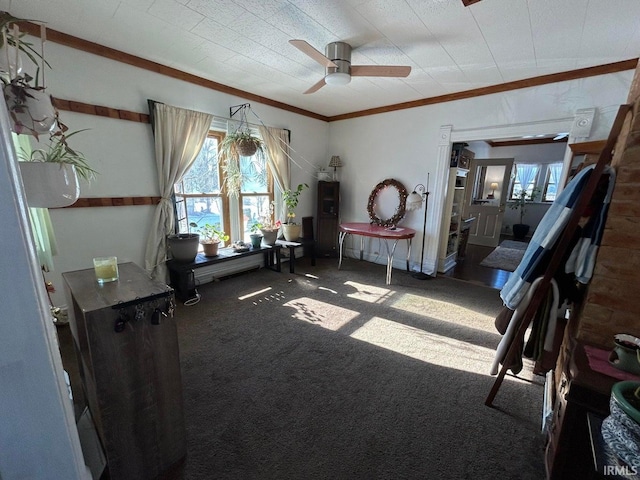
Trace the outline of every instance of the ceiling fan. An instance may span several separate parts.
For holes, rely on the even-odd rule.
[[[295,39],[288,42],[294,46],[317,62],[324,66],[326,70],[325,77],[323,78],[303,93],[306,94],[314,93],[326,84],[333,85],[347,85],[351,80],[351,76],[405,77],[412,71],[410,66],[355,65],[351,65],[351,53],[352,47],[348,44],[344,42],[333,42],[328,44],[325,48],[325,54],[323,54],[305,41]]]

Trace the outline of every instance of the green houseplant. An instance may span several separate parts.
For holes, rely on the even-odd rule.
[[[219,224],[214,225],[206,224],[199,228],[199,243],[203,246],[204,256],[215,256],[218,254],[218,250],[220,243],[229,240],[229,236],[222,230]],[[194,228],[198,228],[198,224],[192,221],[189,225]]]
[[[299,196],[305,188],[309,188],[307,184],[299,184],[296,189],[288,189],[283,191],[283,199],[286,209],[286,221],[282,226],[284,238],[288,241],[296,241],[300,236],[301,230],[301,226],[295,222],[295,209],[299,202]]]
[[[264,156],[264,144],[261,138],[255,136],[247,129],[239,129],[235,132],[225,136],[219,147],[219,160],[225,174],[224,187],[228,196],[237,197],[241,188],[243,176],[240,166],[240,157],[250,157],[254,155]]]
[[[534,188],[530,194],[525,190],[521,190],[517,196],[513,199],[509,205],[511,209],[519,210],[519,224],[513,224],[513,235],[515,239],[524,239],[530,230],[530,225],[524,223],[524,216],[529,203],[535,200],[539,192],[539,188]]]

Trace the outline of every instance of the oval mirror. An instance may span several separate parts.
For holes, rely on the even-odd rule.
[[[396,226],[404,217],[406,209],[407,190],[402,183],[394,179],[386,179],[376,185],[369,197],[367,208],[371,222],[377,225],[388,227]]]

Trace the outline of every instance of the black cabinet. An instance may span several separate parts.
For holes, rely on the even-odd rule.
[[[316,250],[317,256],[337,256],[338,252],[337,248],[339,216],[339,194],[340,186],[339,182],[318,181],[318,186],[317,209],[317,245]]]

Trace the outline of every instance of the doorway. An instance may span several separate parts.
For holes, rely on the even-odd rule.
[[[473,159],[468,177],[471,181],[471,188],[466,189],[463,210],[463,218],[475,218],[471,225],[468,240],[468,244],[496,247],[499,243],[510,180],[514,159],[509,158],[505,159]]]

